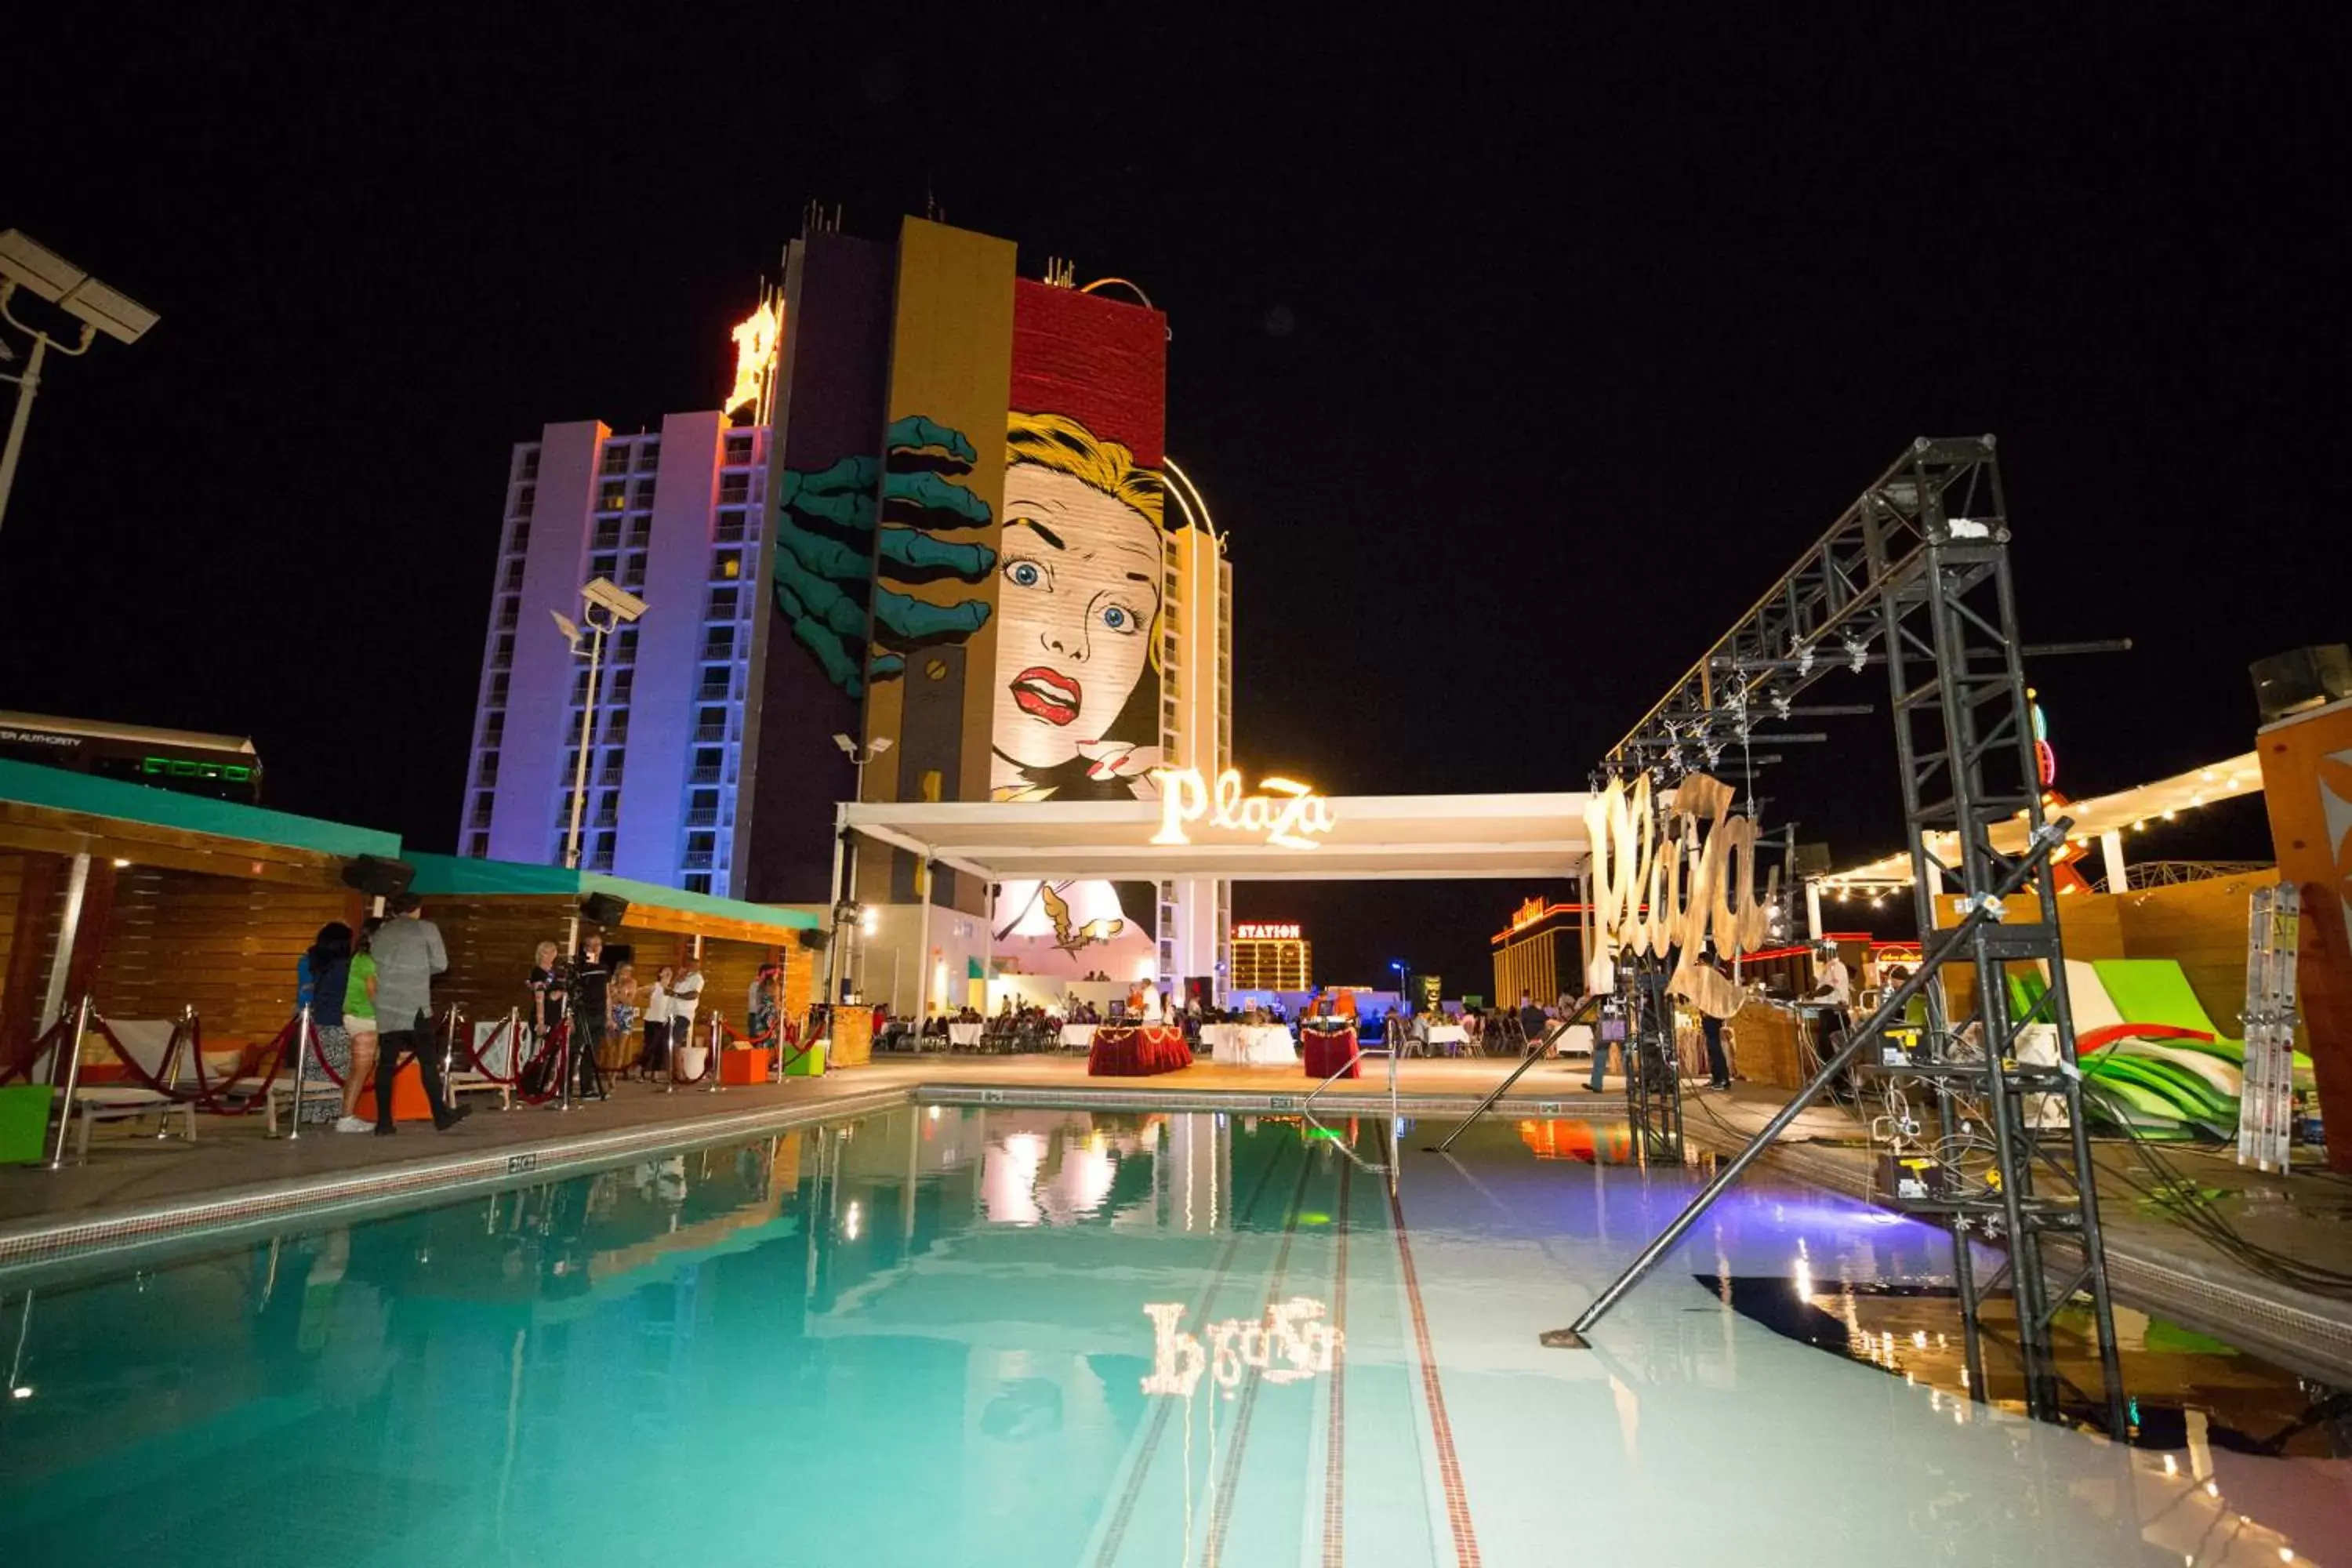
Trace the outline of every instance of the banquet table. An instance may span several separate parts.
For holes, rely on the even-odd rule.
[[[1150,1076],[1179,1070],[1191,1065],[1192,1058],[1180,1029],[1163,1025],[1106,1025],[1097,1026],[1089,1051],[1088,1076]]]
[[[1345,1026],[1336,1028],[1321,1028],[1310,1023],[1303,1026],[1300,1037],[1306,1076],[1318,1080],[1331,1077],[1344,1063],[1348,1064],[1345,1077],[1360,1078],[1360,1059],[1352,1062],[1349,1059],[1358,1049],[1358,1037],[1354,1026]]]
[[[1297,1065],[1299,1057],[1287,1027],[1277,1025],[1214,1024],[1202,1026],[1201,1037],[1215,1062],[1234,1065]]]
[[[1066,1023],[1060,1026],[1058,1042],[1064,1048],[1090,1049],[1100,1025]]]
[[[1433,1025],[1428,1031],[1428,1044],[1433,1051],[1442,1047],[1448,1047],[1448,1055],[1454,1054],[1452,1047],[1468,1047],[1469,1039],[1466,1030],[1460,1025]]]
[[[984,1025],[978,1022],[950,1022],[948,1026],[948,1034],[951,1046],[962,1047],[977,1047],[982,1039]]]

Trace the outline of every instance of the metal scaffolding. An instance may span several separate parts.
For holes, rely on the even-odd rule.
[[[1920,976],[1927,1019],[1908,1045],[1886,1034],[1855,1041],[1854,1061],[1933,1100],[1939,1152],[1969,1148],[1990,1163],[1964,1172],[1955,1161],[1895,1203],[1950,1226],[1971,1394],[1985,1397],[1988,1342],[2013,1354],[2030,1412],[2051,1420],[2091,1407],[2119,1431],[2123,1399],[2053,879],[2022,661],[2027,650],[2019,636],[2009,556],[2010,533],[1993,437],[1916,440],[1609,754],[1612,767],[1675,776],[1709,768],[1726,750],[1748,756],[1775,739],[1757,727],[1797,715],[1796,697],[1826,676],[1885,664],[1893,708],[1917,918],[1924,942],[1937,932],[1939,899],[1954,918],[1984,907],[1957,942],[1937,944]],[[2094,1394],[2075,1388],[2057,1367],[2055,1321],[2078,1297],[2088,1301],[2081,1336],[2105,1385]],[[2047,996],[2021,1016],[2011,1005],[2008,966],[2039,963],[2047,977]],[[2032,829],[2025,849],[2006,856],[1990,842],[1994,825],[2021,820]],[[1968,1016],[1948,1016],[1952,974],[1932,973],[1948,964],[1970,979]],[[2025,1031],[2054,1025],[2054,1060],[2029,1064]],[[1980,1279],[1971,1243],[1997,1243],[2005,1256]],[[1957,834],[1955,863],[1938,861],[1926,846]],[[1630,1279],[1606,1292],[1578,1325],[1583,1329]]]

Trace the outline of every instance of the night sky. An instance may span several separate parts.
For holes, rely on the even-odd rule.
[[[1169,443],[1234,537],[1238,760],[1346,793],[1580,789],[1598,757],[1915,435],[2000,435],[2029,637],[2135,638],[2130,654],[2050,660],[2035,669],[2069,791],[2093,795],[2246,749],[2254,722],[2249,659],[2352,634],[2341,506],[2344,267],[2328,233],[2344,133],[2331,47],[2251,8],[2142,7],[2090,24],[1955,12],[1914,34],[1882,7],[1849,30],[1663,32],[1565,10],[1537,32],[1442,6],[1418,29],[1265,16],[1197,28],[1158,13],[1031,6],[942,21],[885,6],[890,31],[859,37],[797,7],[565,10],[528,26],[492,8],[246,22],[183,12],[132,37],[11,31],[11,141],[0,152],[0,226],[17,226],[163,313],[146,342],[52,364],[0,544],[10,615],[0,707],[252,734],[278,807],[386,827],[429,849],[453,840],[509,450],[548,421],[597,416],[624,432],[718,400],[732,364],[728,332],[814,198],[878,239],[908,210],[1019,240],[1025,276],[1055,256],[1138,281],[1171,319]],[[1237,914],[1305,922],[1327,978],[1372,980],[1393,956],[1486,990],[1486,939],[1533,886],[1243,887]],[[1892,736],[1882,710],[1765,775],[1766,816],[1855,857],[1896,846]],[[2151,831],[2147,855],[2268,856],[2260,810]],[[1816,689],[1819,701],[1885,701],[1877,670]]]

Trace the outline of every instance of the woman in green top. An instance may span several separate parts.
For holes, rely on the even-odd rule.
[[[377,917],[365,921],[350,962],[343,1006],[343,1026],[350,1038],[351,1067],[343,1084],[343,1115],[335,1127],[339,1132],[373,1132],[374,1123],[357,1115],[358,1100],[363,1089],[373,1083],[378,1049],[378,1028],[375,1002],[377,966],[368,950],[370,940],[383,921]]]

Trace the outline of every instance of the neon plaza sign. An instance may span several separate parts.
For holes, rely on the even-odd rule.
[[[1258,794],[1244,794],[1240,773],[1232,769],[1222,772],[1212,786],[1198,769],[1158,768],[1150,774],[1160,785],[1163,810],[1160,829],[1150,841],[1157,846],[1191,844],[1187,825],[1205,822],[1212,829],[1262,835],[1269,847],[1300,850],[1315,849],[1317,837],[1329,832],[1334,825],[1329,801],[1301,783],[1276,775],[1261,780]]]
[[[1297,923],[1240,922],[1234,925],[1232,933],[1234,940],[1253,941],[1301,941],[1301,926]]]
[[[1308,1298],[1296,1297],[1267,1306],[1262,1320],[1226,1319],[1204,1326],[1206,1341],[1180,1326],[1186,1309],[1182,1303],[1153,1303],[1142,1308],[1155,1328],[1152,1370],[1141,1379],[1141,1391],[1148,1396],[1192,1397],[1205,1373],[1229,1397],[1252,1370],[1268,1384],[1291,1384],[1329,1373],[1344,1343],[1344,1332],[1325,1321],[1326,1304]]]

